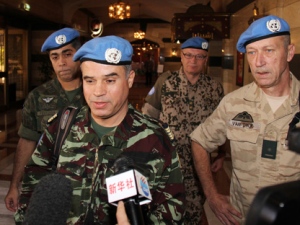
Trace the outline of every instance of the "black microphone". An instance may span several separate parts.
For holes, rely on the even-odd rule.
[[[150,191],[146,177],[136,170],[132,159],[124,156],[122,156],[116,160],[113,166],[114,170],[114,176],[110,177],[106,179],[107,184],[108,198],[110,203],[116,205],[118,201],[122,200],[124,202],[126,213],[130,221],[130,225],[143,225],[145,224],[141,207],[142,203],[143,204],[149,203],[152,199]]]
[[[24,221],[23,225],[65,225],[68,217],[71,206],[72,195],[73,189],[70,180],[65,177],[64,175],[55,173],[44,176],[36,186],[34,190],[31,198],[26,212]]]
[[[297,112],[292,120],[289,125],[289,128],[287,136],[287,141],[289,150],[293,151],[299,154],[300,154],[300,128],[298,125],[298,124],[300,121],[300,112]]]

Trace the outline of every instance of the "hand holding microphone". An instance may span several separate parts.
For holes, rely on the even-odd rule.
[[[127,215],[130,221],[130,225],[143,225],[145,224],[141,208],[141,205],[151,202],[152,198],[146,177],[134,169],[134,165],[133,160],[127,157],[123,156],[115,160],[114,167],[114,176],[107,178],[106,180],[108,196],[109,203],[116,205],[121,199],[124,203]]]
[[[119,201],[118,203],[116,216],[117,218],[118,225],[131,225],[129,221],[126,213],[125,206],[123,201]]]

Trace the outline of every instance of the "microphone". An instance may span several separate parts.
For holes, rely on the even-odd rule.
[[[116,160],[113,166],[114,170],[114,176],[106,178],[108,197],[108,202],[116,206],[117,206],[118,201],[123,200],[124,202],[126,213],[130,221],[130,225],[143,225],[145,224],[141,208],[141,205],[151,202],[152,198],[149,187],[146,177],[136,170],[132,159],[124,156],[122,156]]]
[[[73,189],[70,180],[65,177],[64,175],[55,173],[44,176],[36,186],[34,190],[31,198],[26,212],[24,221],[23,225],[65,225],[68,217],[71,206],[72,195]]]
[[[297,112],[292,120],[289,125],[289,128],[286,140],[287,141],[287,145],[289,149],[290,150],[295,152],[299,154],[300,154],[300,128],[298,124],[300,121],[300,112]]]

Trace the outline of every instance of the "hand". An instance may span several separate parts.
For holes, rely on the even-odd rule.
[[[117,217],[118,225],[130,225],[125,209],[125,207],[123,201],[119,201],[118,204],[116,216]]]
[[[212,164],[211,165],[211,170],[212,172],[216,172],[223,168],[223,163],[225,159],[225,155],[223,156],[218,157],[220,156],[218,156],[214,159]]]
[[[11,186],[5,198],[5,203],[6,207],[9,211],[16,212],[18,207],[18,204],[19,192],[18,188],[13,188]]]
[[[243,218],[242,217],[241,213],[236,210],[230,203],[229,200],[229,198],[230,197],[218,194],[217,195],[213,197],[215,198],[207,199],[208,203],[212,210],[220,221],[225,225],[240,225],[240,223],[233,217],[235,216],[239,218]]]

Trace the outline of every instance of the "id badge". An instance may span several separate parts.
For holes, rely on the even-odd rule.
[[[263,140],[262,152],[261,157],[263,158],[276,159],[277,145],[277,141],[265,140]]]

